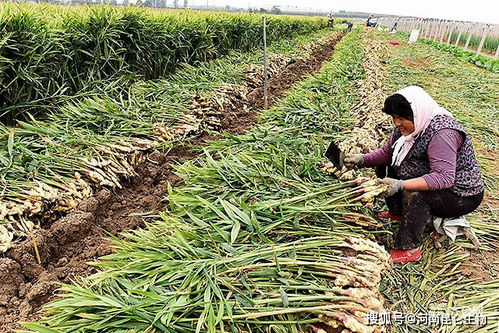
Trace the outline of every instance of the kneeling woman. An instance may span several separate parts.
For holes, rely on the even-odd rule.
[[[447,218],[456,217],[470,213],[478,207],[483,199],[484,187],[469,135],[463,127],[448,111],[441,107],[421,87],[411,86],[398,91],[385,100],[383,111],[391,116],[396,127],[383,147],[367,154],[346,155],[345,160],[347,167],[359,166],[366,167],[376,167],[378,177],[385,177],[384,182],[390,185],[386,199],[388,210],[378,216],[399,219],[401,223],[394,239],[395,250],[389,251],[395,264],[419,260],[421,256],[420,246],[425,226],[432,216]]]

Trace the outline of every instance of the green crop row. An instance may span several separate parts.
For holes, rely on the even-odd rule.
[[[25,205],[30,199],[28,193],[42,183],[47,184],[67,193],[71,183],[75,181],[75,171],[87,176],[94,166],[90,159],[113,159],[113,174],[125,177],[133,174],[123,159],[131,155],[108,147],[125,143],[131,143],[145,140],[159,150],[166,150],[185,138],[181,134],[173,138],[159,138],[157,128],[172,129],[182,123],[183,115],[194,108],[193,101],[198,94],[211,100],[222,87],[245,85],[245,70],[260,63],[263,57],[262,49],[249,52],[232,52],[227,56],[201,63],[196,66],[185,65],[167,78],[158,80],[138,81],[128,86],[126,92],[115,96],[109,96],[108,89],[89,97],[75,98],[54,110],[48,110],[42,119],[17,120],[16,126],[0,125],[0,184],[3,190],[3,196],[0,202],[0,226],[6,222],[9,230],[16,229],[19,221],[10,219],[20,213],[12,205]],[[309,44],[330,34],[329,29],[275,42],[268,47],[269,52],[283,56],[300,57]],[[27,215],[38,214],[31,208],[25,207],[29,213],[22,209]],[[77,195],[80,199],[84,195],[85,190],[79,187]],[[56,205],[53,198],[47,198],[53,209]],[[58,197],[56,201],[60,203],[62,198]],[[23,233],[15,233],[23,238]],[[184,134],[189,137],[195,134]]]
[[[185,186],[170,190],[168,196],[169,210],[145,229],[129,233],[124,241],[116,240],[116,253],[101,261],[102,272],[65,289],[69,291],[49,307],[51,316],[38,324],[26,324],[28,328],[38,332],[253,332],[296,333],[305,331],[308,325],[321,320],[320,315],[353,317],[349,311],[356,301],[334,285],[334,275],[345,270],[370,280],[376,275],[356,263],[345,265],[340,248],[345,236],[359,235],[362,229],[347,220],[351,207],[361,206],[344,200],[357,195],[353,183],[336,181],[318,171],[315,163],[322,160],[326,141],[349,121],[345,115],[359,101],[354,83],[362,76],[360,44],[361,34],[359,30],[349,34],[337,45],[333,61],[325,65],[322,72],[299,84],[279,106],[266,112],[260,125],[245,135],[235,136],[210,144],[203,159],[179,167],[178,173],[186,182]]]
[[[467,61],[479,67],[495,72],[499,72],[499,60],[495,60],[486,56],[478,55],[474,52],[468,51],[456,46],[427,39],[423,38],[419,38],[419,41],[435,47],[441,50],[447,51],[457,57]],[[399,31],[398,33],[408,38],[409,34],[405,32]]]
[[[499,60],[494,60],[485,56],[477,55],[473,52],[467,51],[459,47],[425,39],[420,39],[425,43],[446,51],[451,53],[454,55],[480,67],[490,70],[494,72],[499,72]]]
[[[0,121],[7,122],[20,118],[26,119],[26,112],[33,114],[54,106],[57,98],[74,95],[79,92],[96,88],[110,82],[121,82],[122,87],[134,79],[155,79],[167,76],[182,64],[194,64],[224,55],[232,50],[245,51],[260,47],[262,43],[262,16],[257,14],[238,14],[185,11],[151,11],[135,8],[87,7],[75,7],[67,8],[44,5],[22,5],[0,4]],[[268,15],[268,41],[271,42],[324,28],[327,20],[321,18],[276,16]]]
[[[484,42],[483,49],[490,51],[491,53],[495,53],[499,45],[499,38],[492,36],[487,36]],[[477,47],[480,43],[482,37],[477,35],[472,35],[470,39],[469,46],[473,46]],[[459,45],[465,45],[466,42],[469,36],[469,34],[464,33],[462,34],[461,35]],[[451,42],[453,45],[456,41],[458,37],[458,32],[453,32],[451,35]]]

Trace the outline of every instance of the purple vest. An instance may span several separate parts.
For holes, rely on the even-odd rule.
[[[462,145],[457,151],[456,172],[454,184],[451,190],[458,195],[463,196],[469,196],[481,193],[484,189],[484,184],[481,178],[480,168],[476,160],[471,140],[467,132],[458,121],[451,117],[443,115],[439,115],[434,117],[425,131],[419,135],[411,149],[399,167],[394,166],[398,176],[402,179],[409,179],[423,176],[431,171],[427,154],[428,146],[434,134],[443,129],[452,129],[457,130],[465,135],[465,139]],[[401,135],[399,130],[395,128],[392,142],[395,142]]]

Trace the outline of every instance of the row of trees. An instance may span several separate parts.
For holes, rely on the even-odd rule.
[[[274,14],[281,14],[282,12],[282,10],[278,7],[280,6],[274,6],[269,10],[263,8],[257,9],[249,9],[249,12],[252,13],[266,13],[268,12]]]

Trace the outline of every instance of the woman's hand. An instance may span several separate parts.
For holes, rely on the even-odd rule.
[[[381,180],[384,184],[390,185],[384,196],[391,196],[404,189],[407,190],[416,191],[429,190],[429,187],[424,178],[420,177],[411,179],[405,181],[387,177]]]
[[[385,184],[390,185],[384,194],[384,196],[392,196],[401,191],[404,189],[404,182],[401,180],[387,177],[382,179],[381,182]]]
[[[347,169],[351,169],[355,166],[361,166],[364,162],[363,155],[361,154],[346,154],[343,160],[345,167],[349,168]]]

